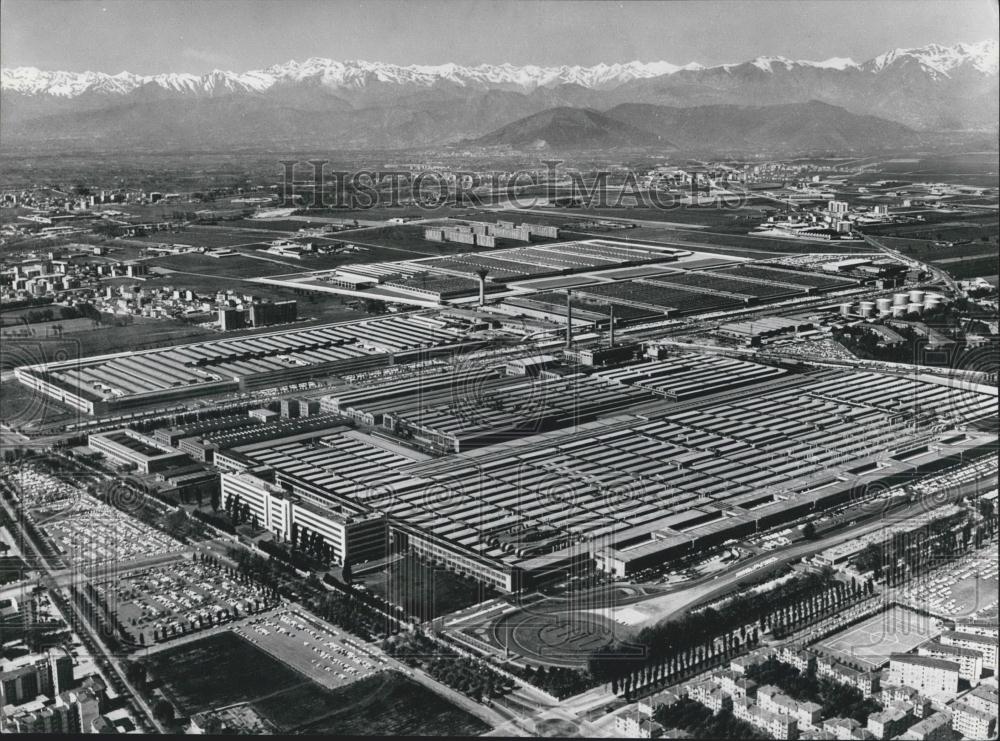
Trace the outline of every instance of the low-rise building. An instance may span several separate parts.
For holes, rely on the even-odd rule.
[[[739,674],[745,674],[749,668],[762,664],[774,656],[773,650],[764,648],[766,649],[758,649],[743,656],[737,657],[731,660],[730,665],[730,669]]]
[[[138,471],[146,474],[158,472],[190,462],[186,454],[160,444],[154,438],[148,437],[128,428],[118,430],[91,434],[88,439],[88,447],[104,455],[115,464],[135,466]]]
[[[898,737],[904,741],[951,741],[952,727],[952,719],[949,713],[943,712],[937,712],[918,722]]]
[[[786,715],[765,710],[758,706],[750,710],[751,723],[767,733],[773,738],[793,741],[799,737],[799,730],[795,719]]]
[[[918,719],[930,715],[932,711],[932,702],[926,695],[922,695],[917,689],[904,685],[885,684],[882,689],[880,698],[883,706],[898,705],[911,707],[912,714]]]
[[[651,739],[660,738],[663,734],[664,730],[662,726],[645,714],[638,708],[629,708],[615,717],[615,732],[619,737],[628,738],[640,738]]]
[[[720,670],[713,675],[722,691],[733,698],[748,697],[752,699],[756,696],[757,684],[754,680],[749,679],[735,672],[731,670]]]
[[[711,710],[715,715],[724,709],[731,710],[732,706],[732,699],[722,691],[714,681],[703,681],[693,683],[687,686],[688,696],[693,700],[703,705]]]
[[[884,740],[892,739],[906,731],[916,720],[911,712],[898,705],[887,707],[880,711],[870,714],[867,721],[867,728],[876,738]]]
[[[821,657],[817,659],[816,670],[818,676],[827,678],[839,683],[855,687],[867,696],[875,693],[879,689],[880,677],[878,673],[855,669],[828,657]]]
[[[639,712],[651,718],[655,712],[662,707],[671,707],[675,704],[682,698],[683,694],[667,690],[645,698],[638,701],[637,706]]]
[[[816,656],[811,652],[790,645],[782,647],[777,655],[778,660],[795,668],[804,673],[816,666]]]
[[[851,741],[865,739],[873,739],[874,735],[867,728],[857,721],[851,718],[836,717],[823,721],[823,730],[830,734],[836,739],[840,741]]]

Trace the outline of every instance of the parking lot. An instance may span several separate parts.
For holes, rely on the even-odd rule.
[[[365,644],[350,635],[322,624],[294,608],[287,608],[243,622],[233,628],[236,633],[327,687],[339,687],[367,677],[389,668],[399,669],[395,662],[390,662],[379,649]]]
[[[256,584],[240,581],[215,565],[183,560],[130,573],[115,581],[95,585],[98,598],[114,610],[121,628],[136,641],[147,645],[204,629],[271,608],[276,602],[273,592]]]
[[[0,477],[9,482],[17,496],[22,507],[27,509],[55,503],[75,500],[83,495],[83,491],[62,481],[55,477],[35,470],[28,466],[12,466],[7,464],[0,466]]]
[[[59,555],[73,565],[80,567],[108,566],[137,561],[141,559],[173,553],[180,553],[185,546],[169,536],[86,494],[81,494],[79,507],[70,512],[60,513],[40,525]]]
[[[934,570],[905,589],[899,590],[895,598],[900,602],[929,612],[937,616],[951,618],[962,617],[997,606],[1000,585],[998,578],[998,546],[995,542],[985,548],[967,555],[953,563]]]

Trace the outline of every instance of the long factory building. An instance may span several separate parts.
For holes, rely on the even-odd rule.
[[[465,332],[454,324],[426,314],[416,313],[383,317],[155,349],[17,367],[14,372],[19,382],[87,414],[99,414],[115,409],[165,402],[200,395],[297,382],[318,375],[340,372],[344,373],[406,360],[419,353],[461,344]]]
[[[871,494],[883,487],[979,454],[996,446],[995,434],[948,429],[944,421],[953,416],[968,422],[994,413],[994,396],[914,379],[867,372],[825,371],[783,378],[783,385],[763,383],[754,394],[741,388],[708,401],[664,401],[647,412],[603,419],[563,430],[555,430],[441,458],[422,457],[382,437],[353,431],[328,434],[318,440],[288,440],[228,453],[222,487],[224,501],[240,481],[245,502],[257,476],[270,475],[283,491],[267,495],[307,504],[314,516],[325,508],[341,517],[384,516],[385,542],[412,549],[448,567],[509,591],[572,569],[598,568],[620,577]],[[369,548],[343,557],[364,559],[382,555]]]

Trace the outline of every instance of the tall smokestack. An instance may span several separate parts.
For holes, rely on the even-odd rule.
[[[609,334],[610,346],[614,347],[615,341],[615,322],[614,303],[609,305],[610,310],[609,325]]]
[[[567,298],[566,302],[567,316],[566,345],[566,350],[571,349],[573,337],[572,336],[573,331],[572,320],[571,290],[567,290]]]
[[[479,305],[484,307],[486,300],[486,277],[489,271],[484,268],[482,268],[476,271],[479,281]]]

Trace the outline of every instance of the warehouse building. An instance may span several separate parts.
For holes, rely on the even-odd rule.
[[[300,441],[242,449],[243,467],[261,465],[274,469],[277,480],[318,506],[355,506],[386,515],[391,536],[443,564],[508,590],[537,578],[595,567],[621,576],[852,501],[871,484],[906,480],[944,460],[955,462],[979,454],[997,438],[989,433],[942,431],[932,410],[960,411],[966,420],[993,414],[993,398],[907,378],[870,373],[822,371],[785,386],[644,412],[642,416],[624,414],[440,458],[431,458],[359,432],[331,434],[316,443]],[[390,408],[378,407],[384,418],[395,414]]]
[[[97,414],[118,408],[154,404],[194,396],[291,383],[335,372],[343,373],[407,359],[409,353],[432,352],[460,344],[464,332],[442,322],[426,323],[416,314],[405,314],[364,320],[155,349],[15,368],[15,377],[24,384],[86,413]]]
[[[186,453],[162,445],[153,438],[141,434],[130,429],[126,428],[107,432],[91,434],[88,438],[88,448],[102,454],[115,464],[135,466],[138,471],[147,474],[163,471],[170,468],[190,464],[190,459]]]

